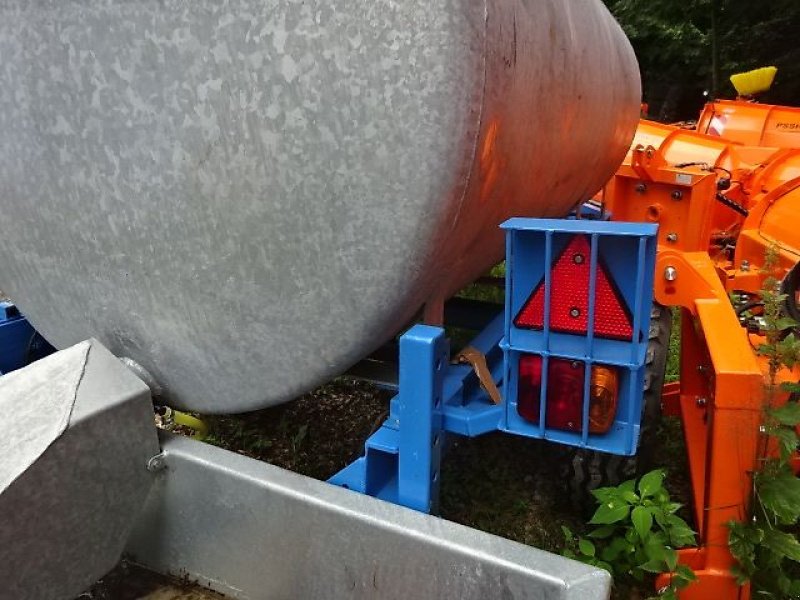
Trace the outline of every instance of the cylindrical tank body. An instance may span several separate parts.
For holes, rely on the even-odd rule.
[[[452,293],[501,258],[503,246],[498,224],[509,216],[561,216],[604,184],[624,155],[637,122],[641,88],[636,61],[625,36],[599,0],[375,0],[365,3],[343,1],[234,0],[230,1],[13,0],[0,5],[0,284],[50,341],[60,348],[91,336],[150,370],[172,405],[204,412],[241,412],[285,401],[341,372],[396,333],[428,300]]]
[[[706,104],[697,125],[697,131],[711,135],[722,137],[748,145],[787,148],[800,148],[800,108],[762,104],[744,101],[729,101],[722,100]]]

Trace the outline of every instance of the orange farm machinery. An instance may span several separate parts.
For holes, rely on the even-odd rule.
[[[787,316],[797,318],[800,247],[800,230],[797,226],[800,207],[800,149],[748,146],[726,139],[642,120],[627,158],[602,194],[603,206],[615,219],[659,224],[655,285],[655,301],[681,311],[680,382],[665,385],[662,401],[665,414],[679,416],[683,425],[693,491],[694,516],[701,540],[699,548],[681,551],[681,560],[696,571],[700,580],[682,593],[683,598],[749,598],[749,588],[738,586],[730,570],[735,563],[728,549],[728,522],[746,520],[753,490],[752,476],[764,454],[762,422],[769,368],[768,360],[756,351],[765,340],[763,322],[757,317],[746,318],[747,310],[760,304],[759,294],[769,277],[781,282]],[[744,108],[764,114],[792,114],[793,109],[778,110],[749,104]],[[799,373],[782,368],[777,381],[797,381]],[[785,402],[788,394],[778,395],[774,402]]]

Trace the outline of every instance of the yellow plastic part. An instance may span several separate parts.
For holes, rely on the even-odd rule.
[[[740,96],[749,96],[768,91],[773,82],[777,72],[777,68],[773,66],[769,66],[742,73],[732,75],[730,79],[736,90]]]
[[[172,417],[175,424],[181,425],[191,429],[195,432],[191,437],[198,440],[203,440],[208,433],[208,425],[200,419],[189,414],[175,410],[172,410]]]

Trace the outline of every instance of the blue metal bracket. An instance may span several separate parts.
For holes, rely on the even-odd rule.
[[[503,348],[505,352],[507,391],[502,429],[510,433],[621,455],[635,455],[638,443],[653,291],[657,228],[656,224],[552,219],[518,219],[508,221],[501,226],[507,231],[506,266],[506,315]],[[581,333],[559,331],[553,324],[555,319],[553,301],[554,289],[566,283],[553,281],[554,265],[577,237],[583,240],[587,250],[582,259],[588,285],[574,293],[585,296],[588,306],[585,331]],[[574,362],[584,373],[582,418],[572,431],[551,427],[547,422],[549,364],[557,360]],[[595,366],[611,367],[619,376],[618,404],[614,421],[608,433],[596,434],[590,432],[590,374]],[[630,339],[612,339],[597,332],[604,324],[598,311],[599,280],[606,276],[620,305],[629,316]],[[540,358],[542,364],[538,423],[522,417],[518,401],[520,393],[520,359],[532,355]],[[538,288],[542,290],[544,298],[542,328],[523,328],[514,321]]]
[[[37,333],[24,316],[22,316],[15,305],[6,301],[0,301],[0,375],[23,367],[33,361],[52,353],[54,349]]]
[[[512,219],[503,225],[507,232],[506,306],[470,344],[485,356],[489,371],[503,399],[499,405],[493,404],[470,365],[449,364],[449,347],[443,329],[417,324],[400,338],[399,392],[391,401],[390,414],[383,426],[366,441],[365,455],[332,477],[328,482],[424,512],[437,512],[441,462],[447,434],[456,434],[471,437],[498,430],[513,434],[621,454],[635,453],[640,422],[643,382],[648,336],[655,255],[656,226],[591,220]],[[551,279],[554,262],[568,242],[577,236],[586,237],[588,278],[588,322],[594,324],[597,281],[601,267],[617,288],[620,302],[630,314],[630,339],[603,339],[591,324],[583,334],[555,332],[550,326]],[[612,429],[604,434],[589,433],[589,411],[590,377],[586,374],[581,383],[582,426],[576,431],[561,431],[547,423],[547,361],[566,360],[583,366],[583,373],[590,374],[596,364],[616,369],[620,378],[619,400]],[[536,424],[522,418],[518,410],[519,359],[524,355],[537,355],[544,364],[540,395],[540,419]],[[517,328],[513,319],[530,296],[543,285],[546,290],[544,325],[541,331]]]
[[[416,325],[400,338],[400,363],[399,392],[391,401],[389,416],[380,429],[367,440],[364,455],[331,478],[330,483],[424,512],[437,512],[442,454],[448,431],[471,437],[499,429],[503,413],[502,406],[493,405],[470,365],[449,364],[449,345],[442,328]],[[499,314],[470,344],[485,355],[493,378],[502,386],[503,356],[499,345],[503,331],[503,315]]]

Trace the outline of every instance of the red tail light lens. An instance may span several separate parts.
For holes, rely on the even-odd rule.
[[[550,359],[548,368],[547,403],[545,419],[547,427],[567,431],[580,432],[582,428],[582,415],[585,366],[584,362],[559,359]],[[617,408],[618,388],[618,377],[615,369],[603,366],[593,366],[592,371],[592,380],[590,386],[589,429],[590,433],[601,434],[607,432],[613,424]],[[537,355],[521,355],[519,362],[519,371],[517,409],[520,416],[531,423],[539,423],[541,389],[542,381],[542,358]]]
[[[587,334],[588,326],[590,264],[590,244],[586,237],[582,235],[573,238],[553,265],[551,276],[551,287],[550,326],[553,331],[583,335]],[[633,332],[630,316],[603,264],[599,262],[596,276],[594,332],[597,336],[625,340],[632,340]],[[536,288],[513,321],[518,328],[543,329],[544,325],[545,286],[543,280]]]

